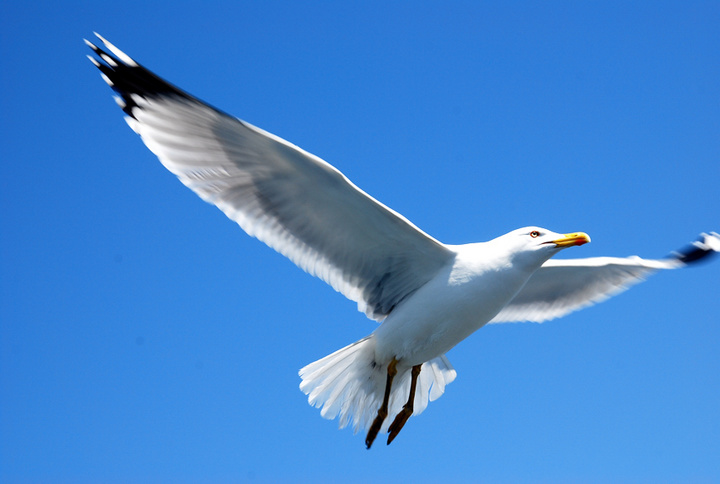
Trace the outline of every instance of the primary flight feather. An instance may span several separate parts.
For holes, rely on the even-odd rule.
[[[411,415],[421,413],[429,402],[439,397],[457,375],[444,354],[486,323],[517,321],[546,321],[601,301],[620,292],[658,270],[678,268],[720,251],[720,237],[717,233],[704,234],[689,248],[660,260],[634,258],[550,259],[561,250],[591,241],[585,233],[558,234],[538,227],[523,227],[485,243],[446,245],[426,234],[401,215],[367,195],[330,164],[284,140],[218,110],[160,79],[99,35],[105,49],[86,41],[97,57],[89,56],[113,90],[130,126],[167,169],[204,200],[215,205],[242,228],[358,304],[359,311],[382,323],[371,335],[301,369],[301,389],[325,419],[339,417],[340,427],[352,425],[356,431],[367,428],[366,444],[369,448],[380,431],[389,431],[388,443],[393,440]]]

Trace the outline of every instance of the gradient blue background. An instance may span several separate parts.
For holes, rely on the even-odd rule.
[[[180,184],[126,126],[108,88],[88,60],[82,39],[96,30],[155,72],[212,104],[291,141],[331,162],[362,188],[445,243],[482,241],[527,224],[591,234],[594,243],[564,252],[563,257],[607,255],[660,257],[709,230],[720,230],[720,5],[716,2],[456,2],[178,2],[4,2],[0,8],[1,75],[0,186],[0,480],[4,482],[476,482],[716,482],[720,480],[720,261],[659,276],[604,304],[543,324],[508,324],[484,328],[448,354],[459,377],[421,416],[411,419],[394,444],[365,451],[362,437],[322,419],[298,389],[297,369],[365,335],[376,328],[348,301],[251,237]]]

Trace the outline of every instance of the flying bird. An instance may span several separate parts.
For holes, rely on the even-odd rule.
[[[240,227],[358,304],[359,310],[381,324],[370,335],[300,369],[300,388],[325,419],[339,418],[340,429],[351,424],[356,432],[367,428],[365,444],[369,449],[380,432],[388,432],[388,444],[396,437],[411,415],[421,413],[430,402],[438,398],[457,374],[444,354],[485,324],[520,321],[543,322],[605,300],[659,270],[680,268],[720,251],[720,236],[716,233],[703,234],[687,248],[660,259],[602,257],[565,260],[551,259],[561,250],[591,242],[585,232],[557,233],[538,227],[523,227],[486,242],[457,245],[445,244],[428,235],[402,216],[362,191],[329,163],[274,135],[212,107],[153,74],[98,34],[103,49],[86,40],[95,55],[88,56],[114,91],[128,123],[164,166],[204,200],[215,205]]]

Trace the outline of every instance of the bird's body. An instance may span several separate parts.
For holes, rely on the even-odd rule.
[[[380,404],[385,378],[384,369],[393,361],[397,361],[397,382],[389,398],[389,414],[397,413],[410,386],[410,368],[420,367],[419,391],[415,393],[414,414],[422,412],[428,403],[441,395],[445,385],[456,377],[444,354],[490,321],[513,299],[542,264],[563,248],[588,242],[589,238],[585,233],[557,234],[538,227],[524,227],[485,243],[475,243],[445,247],[453,254],[447,264],[438,270],[434,277],[406,299],[399,303],[376,330],[369,336],[299,371],[303,381],[300,388],[309,394],[310,403],[323,407],[323,416],[330,418],[340,414],[341,425],[353,420],[356,430],[369,427],[375,410]],[[364,386],[356,386],[351,382],[367,382]]]
[[[308,273],[318,277],[358,304],[360,311],[382,324],[369,336],[300,369],[301,387],[311,405],[322,407],[321,416],[340,419],[340,427],[369,428],[366,442],[369,448],[378,432],[389,428],[389,444],[410,416],[422,412],[429,402],[439,397],[457,375],[444,354],[485,324],[514,321],[546,321],[603,300],[618,293],[657,270],[683,267],[720,250],[720,235],[705,234],[689,249],[658,260],[606,257],[589,259],[551,260],[561,249],[590,242],[586,233],[557,234],[535,226],[518,229],[487,242],[462,245],[445,245],[414,226],[411,222],[360,190],[330,164],[271,134],[209,106],[151,73],[98,35],[110,53],[86,41],[100,59],[89,57],[119,96],[117,102],[126,113],[128,123],[166,167],[202,198],[218,207],[248,233],[283,254]],[[395,415],[393,423],[385,418]]]
[[[556,250],[528,254],[523,258],[516,252],[509,252],[502,243],[508,236],[488,242],[468,244],[450,247],[454,253],[452,260],[438,272],[436,276],[392,311],[375,332],[377,358],[381,363],[388,362],[394,357],[410,366],[425,362],[445,353],[491,320],[517,293],[532,275]],[[527,234],[535,229],[530,227],[519,231]]]

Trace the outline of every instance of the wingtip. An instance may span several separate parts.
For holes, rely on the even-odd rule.
[[[90,55],[85,56],[96,66],[94,67],[100,67],[100,63],[92,56]]]
[[[711,232],[709,233],[704,233],[700,235],[704,238],[703,243],[710,249],[716,252],[720,252],[720,235],[716,232]]]
[[[711,257],[720,252],[720,235],[714,231],[709,233],[701,233],[697,240],[689,245],[685,248],[673,253],[672,257],[685,265],[697,262],[701,260],[706,260]]]
[[[129,66],[133,67],[137,67],[139,65],[133,59],[118,48],[97,32],[92,32],[114,56],[115,55],[119,61]],[[89,40],[84,39],[86,44],[92,49],[96,52],[100,51],[93,43],[88,41]]]

